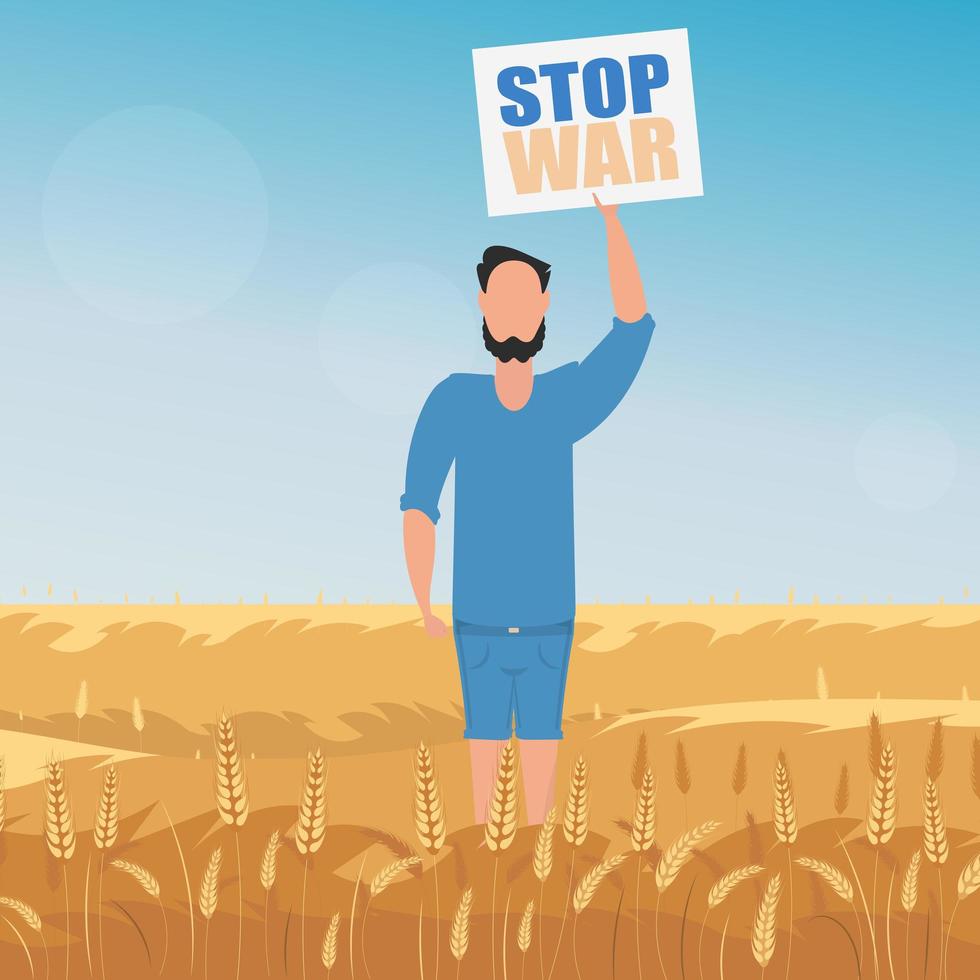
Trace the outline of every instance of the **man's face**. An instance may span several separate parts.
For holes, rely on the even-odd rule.
[[[542,292],[540,279],[536,271],[525,262],[514,260],[504,262],[495,268],[488,279],[486,292],[478,291],[478,300],[487,327],[492,337],[501,343],[512,337],[525,343],[533,339],[542,322],[550,300],[550,294],[546,291]]]

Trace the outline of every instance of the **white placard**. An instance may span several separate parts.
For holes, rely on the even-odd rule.
[[[633,34],[473,49],[473,59],[488,211],[493,216],[593,206],[593,191],[604,204],[697,196],[703,194],[690,57],[686,28]]]

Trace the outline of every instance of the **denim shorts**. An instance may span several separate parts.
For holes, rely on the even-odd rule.
[[[507,741],[514,732],[519,739],[542,740],[562,740],[562,712],[574,627],[573,620],[549,626],[523,627],[486,627],[454,620],[453,626],[460,671],[466,725],[464,738]]]

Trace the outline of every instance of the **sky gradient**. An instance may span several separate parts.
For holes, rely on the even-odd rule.
[[[487,244],[508,243],[552,262],[552,301],[539,371],[584,356],[612,324],[601,223],[589,210],[487,218],[471,65],[472,47],[681,27],[689,28],[705,197],[625,206],[620,214],[635,246],[656,327],[645,366],[619,411],[575,450],[578,601],[708,600],[781,601],[792,586],[800,598],[952,602],[980,593],[980,361],[975,47],[980,11],[967,3],[792,7],[624,3],[587,12],[552,3],[349,7],[332,4],[4,5],[0,20],[0,216],[0,602],[34,599],[105,601],[183,598],[185,602],[338,599],[409,602],[398,503],[414,417],[431,387],[451,370],[493,370],[480,341],[474,266]],[[434,597],[449,599],[452,480],[443,497]]]

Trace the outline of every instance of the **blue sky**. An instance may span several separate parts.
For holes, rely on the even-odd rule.
[[[7,5],[0,15],[0,323],[0,602],[79,592],[81,600],[183,596],[186,601],[335,599],[408,602],[397,504],[414,417],[429,388],[450,370],[492,370],[480,343],[474,267],[486,244],[509,243],[552,262],[552,309],[539,371],[585,355],[612,322],[601,225],[589,210],[487,219],[469,51],[474,47],[678,27],[690,30],[705,197],[623,207],[657,325],[647,362],[625,403],[575,454],[579,601],[706,600],[781,600],[792,585],[801,597],[962,601],[965,586],[980,591],[980,426],[977,241],[975,42],[980,14],[972,4],[757,5],[697,4],[376,6],[311,4]],[[443,506],[435,596],[448,599],[452,506]]]

